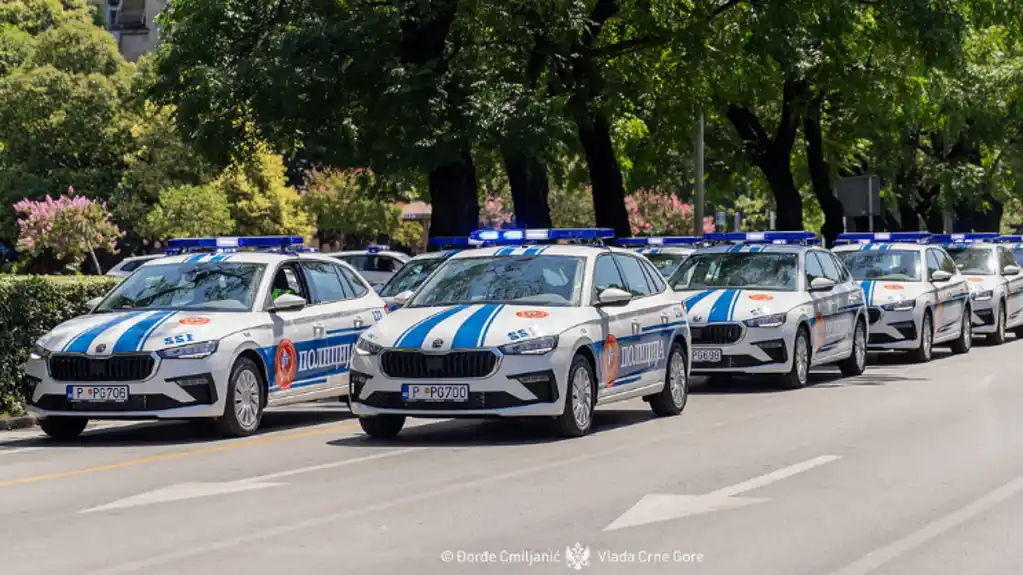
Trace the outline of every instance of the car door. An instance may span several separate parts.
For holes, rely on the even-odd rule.
[[[318,311],[317,320],[313,325],[317,336],[311,349],[299,352],[299,376],[304,379],[310,394],[328,394],[347,387],[347,380],[341,376],[348,371],[355,341],[367,323],[364,314],[373,312],[366,298],[356,297],[353,287],[342,275],[343,265],[317,260],[303,260],[300,264],[310,291],[311,305]],[[382,310],[377,311],[382,318]]]
[[[621,368],[621,345],[628,342],[631,332],[631,325],[626,318],[628,306],[601,306],[596,308],[602,320],[600,327],[600,340],[594,342],[595,352],[598,358],[597,376],[598,382],[598,399],[619,392],[615,387]],[[600,293],[607,289],[614,288],[628,291],[628,287],[612,254],[606,253],[598,256],[595,261],[593,283],[592,301],[597,305]],[[595,334],[594,339],[599,339]]]
[[[623,317],[630,336],[621,342],[621,357],[619,379],[614,388],[626,392],[652,385],[662,380],[663,369],[667,351],[663,336],[658,330],[668,319],[666,315],[670,310],[671,302],[658,296],[661,292],[657,290],[640,258],[632,254],[616,253],[615,257],[633,299],[625,306]]]
[[[813,302],[814,316],[810,318],[811,328],[811,347],[813,351],[813,361],[816,362],[828,356],[833,352],[827,336],[827,324],[831,310],[831,300],[833,296],[833,291],[809,292]],[[808,291],[812,281],[818,278],[826,278],[823,266],[820,259],[814,251],[806,251],[804,255],[804,267],[806,286]]]
[[[269,403],[278,405],[292,401],[297,397],[305,395],[316,382],[304,377],[300,370],[302,361],[308,361],[308,353],[321,345],[325,332],[318,307],[313,305],[306,280],[297,260],[280,263],[274,273],[266,304],[270,317],[274,339],[274,348],[268,353]],[[307,305],[299,309],[274,309],[273,302],[281,295],[290,293],[306,299]]]
[[[936,304],[934,312],[935,341],[941,341],[952,338],[958,333],[965,307],[961,296],[969,291],[965,277],[960,274],[953,260],[944,250],[937,248],[928,248],[927,255],[928,278],[932,285],[936,295]],[[940,270],[952,274],[952,279],[944,282],[935,282],[931,277],[935,270]]]
[[[814,253],[820,261],[826,278],[835,282],[835,287],[829,292],[821,292],[827,295],[827,323],[825,324],[826,342],[829,352],[826,357],[845,357],[852,349],[854,322],[856,312],[859,307],[851,306],[851,298],[852,284],[845,278],[841,264],[829,252],[815,250]],[[856,290],[862,293],[862,289],[856,286]]]
[[[1002,271],[1008,266],[1019,266],[1010,250],[1004,246],[997,246],[997,257],[999,265],[999,272],[1006,283],[1006,310],[1007,326],[1017,326],[1023,319],[1023,284],[1023,273],[1012,275],[1007,275]]]

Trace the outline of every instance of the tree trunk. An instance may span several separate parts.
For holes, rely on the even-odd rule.
[[[838,235],[844,231],[844,210],[842,202],[834,195],[831,184],[829,166],[824,155],[821,116],[821,98],[813,98],[807,108],[804,118],[804,132],[808,165],[813,190],[824,214],[825,220],[821,230],[821,234],[827,247],[832,246]]]
[[[608,121],[600,112],[594,111],[576,114],[578,130],[589,170],[596,223],[597,227],[612,228],[618,237],[628,237],[632,235],[630,224],[624,202],[625,192],[621,171],[613,146]]]
[[[781,110],[781,117],[774,137],[769,136],[754,113],[746,107],[734,105],[728,107],[727,116],[744,142],[747,151],[752,157],[752,163],[762,170],[775,198],[777,214],[777,226],[779,230],[797,231],[802,230],[802,202],[791,171],[791,158],[797,132],[805,109],[808,86],[804,80],[785,80]]]
[[[895,180],[896,196],[900,222],[898,231],[920,231],[919,216],[914,206],[914,198],[918,184],[918,176],[915,169],[906,169],[897,174]]]
[[[549,190],[548,174],[545,166],[537,157],[516,151],[508,150],[502,155],[508,176],[514,208],[515,223],[518,228],[551,228],[552,224],[548,200]]]
[[[920,217],[924,222],[929,233],[942,233],[944,230],[944,214],[939,200],[940,192],[940,185],[935,184],[930,186],[918,186],[918,196],[920,200],[917,204],[916,210]]]
[[[467,148],[459,159],[437,167],[430,171],[428,180],[431,198],[432,213],[431,218],[430,237],[446,236],[466,237],[479,226],[479,205],[476,186],[476,174],[471,154]]]

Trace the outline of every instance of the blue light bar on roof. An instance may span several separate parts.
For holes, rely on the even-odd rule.
[[[730,232],[708,233],[703,237],[708,241],[725,242],[758,243],[785,244],[804,244],[815,243],[819,240],[813,232],[803,231],[777,231],[775,232]]]
[[[470,233],[470,239],[481,242],[492,243],[529,243],[579,240],[591,240],[595,241],[612,238],[614,234],[613,230],[606,228],[563,228],[559,229],[530,229],[508,230],[478,230]]]
[[[613,243],[624,246],[658,246],[681,245],[692,245],[704,243],[706,241],[703,237],[685,236],[678,236],[676,237],[656,237],[624,238],[616,239]]]
[[[932,234],[925,232],[862,232],[858,233],[843,233],[838,235],[838,240],[845,240],[851,242],[863,243],[882,242],[897,242],[920,243],[926,242],[931,238]]]
[[[253,236],[247,237],[193,238],[176,238],[168,240],[166,248],[175,250],[194,249],[227,249],[247,247],[260,248],[283,248],[302,245],[305,241],[299,236]]]
[[[933,235],[930,239],[930,243],[976,243],[994,240],[999,237],[997,233],[959,233],[957,234],[939,234]]]
[[[370,245],[365,249],[369,253],[378,253],[382,251],[386,251],[390,249],[390,246],[384,245]]]
[[[1023,235],[1007,235],[1003,236],[1000,236],[993,241],[1003,243],[1016,243],[1023,242]]]
[[[428,244],[432,246],[443,247],[470,247],[479,245],[483,242],[471,240],[469,237],[434,237],[429,239]]]

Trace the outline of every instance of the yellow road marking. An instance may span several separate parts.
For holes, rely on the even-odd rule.
[[[236,443],[231,443],[193,450],[170,453],[104,465],[59,472],[4,481],[0,481],[0,488],[86,474],[141,465],[151,463],[230,450],[239,448],[319,435],[357,428],[359,424],[344,425],[277,436],[253,439]]]

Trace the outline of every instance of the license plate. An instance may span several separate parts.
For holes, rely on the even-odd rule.
[[[693,349],[693,362],[714,363],[720,362],[722,358],[722,353],[720,349]]]
[[[128,386],[66,386],[67,397],[70,402],[96,402],[123,403],[129,400],[130,395]]]
[[[469,398],[469,386],[464,384],[458,385],[437,385],[403,384],[402,391],[403,400],[407,402],[468,402]]]

